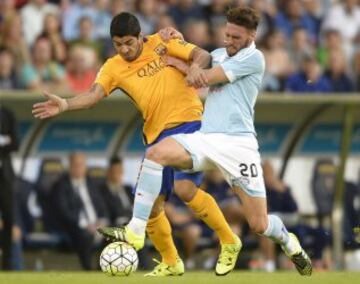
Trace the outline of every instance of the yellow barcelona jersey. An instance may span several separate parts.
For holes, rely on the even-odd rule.
[[[188,87],[185,82],[184,77],[177,69],[165,65],[160,55],[165,53],[185,60],[189,60],[190,55],[195,46],[189,43],[176,39],[171,40],[167,43],[163,42],[158,34],[145,37],[141,55],[135,60],[131,62],[124,61],[121,56],[117,55],[107,60],[100,70],[95,82],[100,84],[104,89],[107,96],[116,89],[120,89],[131,98],[143,117],[144,121],[144,126],[143,131],[146,144],[152,143],[164,129],[168,129],[185,122],[196,121],[200,121],[203,109],[202,104],[194,88]]]

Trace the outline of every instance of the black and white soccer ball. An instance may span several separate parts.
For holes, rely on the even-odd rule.
[[[136,271],[138,264],[138,256],[136,250],[130,245],[124,242],[113,242],[106,246],[103,250],[100,256],[100,266],[103,272],[109,275],[114,276],[127,276]]]

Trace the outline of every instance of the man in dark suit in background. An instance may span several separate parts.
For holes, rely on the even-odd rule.
[[[109,161],[109,166],[107,172],[107,177],[105,183],[101,185],[100,189],[105,201],[108,210],[110,215],[110,220],[111,226],[119,226],[124,224],[128,222],[132,215],[133,198],[132,190],[132,186],[123,184],[123,177],[124,171],[122,161],[122,159],[118,157],[114,157]]]
[[[96,233],[96,228],[108,223],[108,213],[102,196],[98,189],[86,175],[87,170],[85,154],[77,152],[70,155],[69,160],[69,173],[61,177],[56,183],[52,192],[52,199],[58,218],[62,227],[68,234],[79,257],[83,269],[88,270],[92,270],[92,255],[94,250],[94,246],[100,241]]]
[[[14,202],[13,197],[14,192],[13,187],[14,179],[15,177],[12,166],[10,153],[18,149],[18,142],[16,132],[17,126],[15,118],[12,112],[4,107],[0,106],[0,211],[3,222],[3,230],[1,246],[2,250],[2,266],[3,270],[11,270],[11,256],[12,234]]]

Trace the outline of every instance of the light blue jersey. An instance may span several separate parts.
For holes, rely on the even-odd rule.
[[[261,51],[255,48],[254,42],[250,46],[239,51],[236,55],[229,57],[225,48],[216,49],[212,53],[212,67],[219,65],[222,67],[230,83],[222,84],[211,88],[206,100],[202,123],[201,132],[206,133],[224,133],[234,135],[241,135],[252,134],[256,135],[254,125],[254,108],[258,93],[260,89],[265,68],[265,62],[264,57]]]

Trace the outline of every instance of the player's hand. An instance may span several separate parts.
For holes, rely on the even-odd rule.
[[[189,69],[189,65],[184,61],[178,58],[167,55],[163,55],[162,58],[166,66],[170,66],[175,68],[177,69],[184,74],[187,75]]]
[[[165,65],[168,66],[177,67],[179,59],[173,57],[165,54],[166,55],[161,56],[162,59]]]
[[[47,101],[39,103],[37,103],[33,105],[32,113],[36,119],[37,118],[43,119],[55,116],[67,110],[68,108],[68,104],[66,100],[56,95],[48,93],[49,92],[44,91],[43,93],[44,95],[47,99]]]
[[[186,78],[186,81],[189,86],[192,86],[196,88],[203,88],[208,86],[208,81],[204,70],[198,66],[193,64],[189,69],[188,74]]]
[[[184,40],[182,33],[181,33],[174,28],[170,27],[165,28],[161,29],[158,33],[163,41],[167,42],[171,39],[179,39]]]

